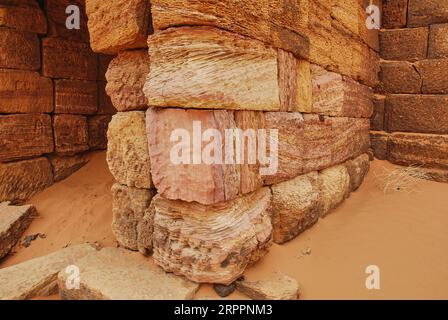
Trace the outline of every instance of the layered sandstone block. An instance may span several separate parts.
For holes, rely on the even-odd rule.
[[[154,199],[154,261],[166,271],[184,276],[193,281],[203,283],[219,283],[228,285],[240,277],[248,265],[255,262],[265,254],[269,246],[272,232],[272,227],[268,211],[271,195],[268,188],[263,188],[252,194],[227,202],[211,206],[205,206],[200,204],[166,200],[159,196]]]
[[[434,0],[410,0],[408,7],[408,27],[413,27],[426,26],[432,24],[448,22],[448,3],[444,1]]]
[[[381,64],[381,68],[380,79],[381,83],[379,87],[378,86],[378,91],[384,93],[420,93],[422,86],[422,79],[421,74],[413,64],[408,62],[402,61],[383,61]]]
[[[63,38],[69,40],[88,43],[89,41],[89,33],[87,27],[87,19],[85,7],[85,0],[47,0],[46,3],[45,10],[48,20],[48,36],[58,38]],[[68,29],[66,26],[66,22],[68,15],[66,12],[66,8],[71,5],[75,5],[79,8],[80,18],[80,29]]]
[[[434,60],[428,60],[418,61],[415,65],[422,78],[422,93],[429,94],[448,94],[448,83],[447,79],[448,69],[448,59],[436,59]]]
[[[320,195],[319,212],[320,216],[324,216],[341,204],[348,196],[350,191],[350,176],[346,166],[342,165],[338,165],[330,168],[325,169],[319,173],[319,183]]]
[[[444,58],[448,58],[448,23],[443,24],[430,25],[429,43],[428,57],[432,59]]]
[[[427,55],[428,43],[428,28],[410,28],[408,29],[386,30],[381,30],[380,35],[381,57],[386,60],[415,61],[425,59]]]
[[[77,153],[85,151],[89,149],[88,142],[88,129],[86,117],[75,115],[54,115],[53,125],[55,144],[55,150],[58,155],[66,156],[73,155]]]
[[[42,157],[23,161],[0,164],[0,201],[15,200],[25,201],[37,193],[52,185],[53,181],[53,174],[51,165],[47,158]]]
[[[0,113],[49,113],[53,111],[53,85],[52,80],[41,76],[36,72],[0,69]]]
[[[47,30],[47,24],[45,16],[41,9],[33,3],[34,4],[28,4],[25,6],[14,6],[18,3],[13,2],[9,3],[0,2],[0,27],[6,27],[18,30],[19,31],[35,33],[40,34],[45,34]]]
[[[382,18],[382,27],[386,29],[390,29],[401,28],[406,27],[407,20],[407,16],[408,0],[382,0],[382,9],[383,13]]]
[[[114,0],[105,2],[101,0],[86,0],[86,11],[89,18],[88,24],[90,35],[90,41],[92,48],[95,52],[114,54],[126,49],[145,48],[147,37],[151,30],[150,2],[146,0]]]
[[[53,170],[54,180],[56,182],[60,181],[65,179],[77,171],[82,167],[88,162],[88,157],[84,154],[78,154],[73,156],[67,156],[63,157],[55,155],[49,157]]]
[[[11,161],[38,156],[47,153],[53,152],[53,137],[51,123],[51,116],[43,114],[20,114],[15,115],[10,115],[0,116],[0,162]]]
[[[109,124],[108,131],[108,145],[107,160],[110,170],[117,182],[132,187],[149,189],[153,187],[151,176],[151,169],[150,156],[148,148],[148,142],[146,134],[145,112],[134,111],[132,112],[119,113],[114,116]]]
[[[372,131],[370,137],[371,135],[371,144],[372,148],[375,158],[382,160],[387,160],[389,155],[389,134],[379,131]]]
[[[106,73],[107,83],[106,90],[111,99],[113,104],[118,111],[145,110],[148,108],[147,100],[143,92],[143,88],[150,71],[150,62],[147,50],[138,50],[136,51],[127,51],[119,53],[117,57],[112,60]]]
[[[40,52],[40,43],[37,35],[33,33],[25,32],[20,31],[3,27],[0,27],[0,68],[18,69],[25,70],[37,70],[41,67]],[[20,48],[20,52],[16,51]]]
[[[46,38],[42,40],[43,58],[43,75],[48,77],[55,78],[86,80],[90,80],[95,81],[97,77],[97,71],[98,61],[96,55],[93,53],[88,44],[70,41],[58,38]],[[41,56],[38,52],[36,56]]]
[[[112,118],[112,115],[98,115],[92,116],[87,118],[88,132],[88,143],[90,150],[107,149],[108,142],[107,137],[108,126]]]
[[[93,81],[69,80],[55,80],[55,113],[74,114],[93,114],[97,111],[98,101],[97,83]]]

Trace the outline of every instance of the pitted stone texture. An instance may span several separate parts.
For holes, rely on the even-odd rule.
[[[88,159],[86,154],[79,154],[74,156],[63,157],[55,155],[49,157],[49,159],[53,168],[54,180],[56,182],[60,181],[65,179],[77,171],[86,164],[88,163]]]
[[[27,32],[21,32],[16,30],[3,27],[0,27],[0,68],[28,70],[37,70],[41,67],[40,52],[40,45],[38,36],[35,34]]]
[[[324,170],[319,173],[320,197],[320,216],[324,216],[341,204],[348,196],[350,191],[350,177],[347,168],[343,165],[339,165]]]
[[[47,30],[47,22],[44,14],[40,8],[34,5],[20,6],[12,6],[18,3],[11,3],[10,7],[7,2],[6,4],[2,2],[0,4],[0,27],[6,27],[26,32],[42,34],[45,34]]]

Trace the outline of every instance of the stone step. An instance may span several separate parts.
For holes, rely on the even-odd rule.
[[[73,269],[68,274],[65,269],[59,273],[58,282],[61,298],[67,300],[181,300],[192,299],[200,285],[171,274],[166,273],[154,264],[151,259],[145,258],[137,253],[115,248],[105,248],[100,251],[90,255],[78,261],[75,266],[79,269],[79,285],[76,289],[76,278],[73,278]]]

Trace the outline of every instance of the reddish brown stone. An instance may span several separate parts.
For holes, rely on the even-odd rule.
[[[371,118],[371,130],[375,130],[379,131],[384,130],[385,108],[385,97],[383,96],[376,96],[374,99],[374,110],[373,114]]]
[[[53,124],[54,128],[55,144],[57,154],[63,156],[75,155],[77,153],[85,151],[89,149],[88,142],[88,131],[86,118],[82,116],[72,115],[55,115]]]
[[[89,41],[89,34],[87,26],[87,17],[85,11],[85,0],[46,0],[45,12],[47,16],[49,29],[48,32],[48,36],[62,38],[69,40],[88,43]],[[68,29],[66,26],[66,21],[69,15],[66,12],[66,8],[70,5],[76,5],[80,10],[80,29]]]
[[[90,149],[107,149],[107,133],[108,125],[112,118],[112,115],[99,115],[97,116],[93,116],[88,118],[88,123],[89,145]]]
[[[116,56],[110,55],[98,54],[98,72],[97,79],[101,81],[107,81],[106,78],[106,73],[108,69],[110,63],[113,59]]]
[[[55,113],[74,114],[94,114],[97,110],[98,100],[97,83],[93,81],[69,80],[55,80]]]
[[[97,113],[100,114],[109,114],[114,115],[117,111],[113,105],[111,99],[107,93],[106,90],[106,82],[99,81],[98,84],[98,96],[99,100],[98,105],[98,109]]]
[[[53,152],[53,138],[51,126],[51,119],[49,115],[39,114],[24,114],[20,115],[12,115],[0,116],[0,162],[10,161],[38,156],[47,153]]]
[[[0,27],[0,68],[18,69],[25,70],[37,70],[41,67],[40,54],[40,47],[39,40],[36,34],[26,32],[22,32],[7,28]]]
[[[407,18],[407,14],[408,0],[383,0],[382,5],[383,14],[382,15],[382,28],[387,29],[402,28],[406,26]]]
[[[415,65],[422,78],[423,83],[422,88],[422,93],[429,94],[448,94],[448,59],[439,59],[437,60],[425,60],[417,62]]]
[[[378,91],[382,93],[420,93],[422,85],[422,79],[419,73],[413,64],[408,62],[388,61],[383,61],[381,64],[380,83]]]
[[[425,26],[432,24],[448,22],[448,2],[441,0],[409,0],[408,11],[408,27],[412,27]]]
[[[44,14],[40,8],[36,6],[2,6],[5,5],[2,1],[0,4],[0,27],[6,27],[15,29],[21,31],[41,34],[45,34],[47,30],[47,23],[46,18]]]
[[[88,163],[88,158],[86,154],[77,154],[79,155],[64,157],[54,155],[49,158],[53,169],[54,181],[57,182],[65,179],[77,171],[86,164]]]
[[[428,39],[428,28],[410,28],[408,29],[386,30],[380,30],[380,37],[381,57],[386,60],[415,61],[425,59],[427,55]]]
[[[371,140],[371,144],[373,151],[374,155],[377,159],[384,160],[388,159],[388,153],[389,155],[388,148],[389,134],[385,132],[373,131],[372,131],[370,135]]]
[[[444,58],[448,58],[448,23],[446,24],[438,24],[430,26],[429,43],[429,47],[428,58],[433,59]]]

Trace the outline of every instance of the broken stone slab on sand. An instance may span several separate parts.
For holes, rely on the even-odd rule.
[[[295,279],[283,274],[274,274],[269,278],[264,280],[254,281],[241,280],[236,282],[237,289],[242,293],[255,300],[297,300],[300,293],[300,289],[299,285]]]
[[[33,218],[37,213],[35,207],[30,205],[18,206],[13,206],[8,202],[0,203],[0,259],[6,256],[15,244],[16,244],[23,233],[29,226]]]
[[[56,252],[49,255],[30,260],[20,264],[6,268],[0,270],[0,300],[25,300],[40,296],[48,296],[57,292],[57,274],[63,269],[73,264],[80,259],[89,254],[95,252],[94,248],[87,244],[83,244],[64,249]]]
[[[200,286],[195,283],[174,275],[166,273],[160,268],[155,265],[152,261],[136,253],[132,253],[123,249],[111,248],[105,248],[100,251],[90,255],[78,261],[76,265],[80,270],[80,285],[79,289],[68,290],[66,284],[69,275],[64,270],[59,273],[58,280],[60,292],[62,299],[71,300],[185,300],[192,299]]]

